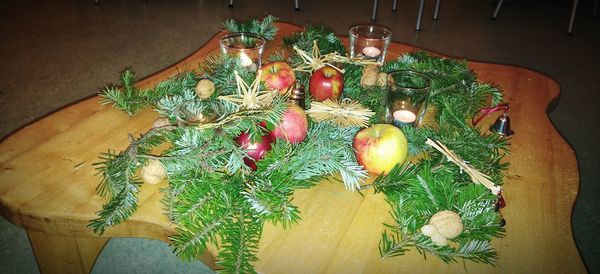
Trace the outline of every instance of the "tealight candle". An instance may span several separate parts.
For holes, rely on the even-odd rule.
[[[242,51],[241,53],[240,51],[240,61],[242,66],[247,67],[251,66],[253,64],[252,60],[247,54]]]
[[[362,53],[366,56],[373,58],[374,58],[380,55],[381,51],[377,48],[372,46],[368,46],[364,48],[363,47]]]
[[[406,70],[391,71],[387,77],[387,93],[385,103],[386,110],[385,115],[386,122],[398,126],[411,125],[418,128],[422,125],[425,114],[427,110],[427,104],[431,79],[428,76],[416,71]]]
[[[264,48],[265,40],[256,34],[248,33],[233,33],[222,36],[220,39],[220,47],[223,54],[230,54],[236,56],[237,54],[241,66],[251,71],[256,71],[261,65],[261,59]]]
[[[395,121],[399,122],[403,124],[408,124],[413,123],[416,119],[416,114],[411,111],[407,110],[398,110],[393,113],[394,122]]]
[[[376,61],[379,66],[384,64],[387,48],[391,40],[391,31],[385,27],[373,25],[359,25],[351,27],[349,31],[350,57],[355,58],[359,58]]]

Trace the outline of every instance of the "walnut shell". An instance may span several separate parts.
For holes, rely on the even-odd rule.
[[[446,210],[437,213],[432,216],[428,224],[434,225],[437,229],[440,234],[447,239],[451,239],[457,236],[462,232],[463,228],[462,220],[458,214],[452,211]]]
[[[159,160],[151,159],[146,166],[143,166],[141,170],[141,176],[144,181],[149,184],[156,184],[160,182],[165,178],[166,178],[166,174],[165,169],[163,165]]]
[[[431,240],[435,245],[440,246],[444,246],[448,245],[448,241],[445,237],[440,234],[434,234],[431,236]]]
[[[378,74],[377,85],[381,87],[385,87],[387,84],[387,76],[388,74],[384,72],[381,72]]]
[[[204,99],[208,99],[215,91],[215,86],[214,84],[211,80],[207,79],[201,79],[197,84],[195,91],[199,98]]]
[[[431,236],[435,234],[439,234],[439,232],[435,226],[434,225],[428,224],[429,225],[424,225],[421,229],[422,234],[423,234],[426,236]]]
[[[373,86],[377,84],[379,71],[378,67],[374,65],[369,65],[364,68],[363,71],[360,83],[361,83],[362,86]]]

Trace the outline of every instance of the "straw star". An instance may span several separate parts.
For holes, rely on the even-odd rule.
[[[305,112],[316,121],[320,122],[323,121],[330,121],[335,123],[342,127],[352,127],[350,126],[364,127],[368,126],[368,122],[370,117],[375,114],[375,113],[367,108],[365,108],[358,102],[346,98],[340,101],[328,99],[322,102],[312,102],[310,109]]]
[[[332,63],[347,63],[365,65],[376,65],[377,63],[372,60],[364,60],[361,58],[351,58],[340,55],[336,52],[331,53],[323,55],[321,55],[316,41],[313,41],[313,46],[311,55],[295,46],[293,48],[302,59],[303,60],[303,64],[297,66],[293,70],[306,72],[310,73],[321,68],[325,66],[329,66],[343,73],[344,73],[344,70],[337,67]]]
[[[261,71],[258,72],[254,81],[249,85],[240,77],[237,71],[234,71],[238,93],[233,95],[218,96],[219,99],[227,101],[236,105],[242,109],[257,109],[265,107],[271,105],[273,101],[275,91],[259,90],[261,89],[260,80]]]

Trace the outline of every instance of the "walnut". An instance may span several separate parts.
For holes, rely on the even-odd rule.
[[[377,84],[379,71],[378,67],[375,65],[369,65],[364,68],[363,71],[360,83],[361,83],[362,86],[373,86]]]
[[[432,216],[429,223],[437,228],[438,232],[447,239],[451,239],[457,236],[462,232],[463,228],[462,220],[458,214],[452,211],[445,210],[437,213]]]
[[[385,87],[387,84],[387,76],[388,74],[384,72],[381,72],[378,74],[377,85],[381,87]]]
[[[198,82],[198,83],[195,89],[196,93],[200,99],[208,99],[215,91],[215,86],[213,82],[211,80],[207,79],[203,79]]]
[[[144,181],[149,184],[156,184],[160,182],[165,178],[166,178],[166,174],[165,169],[163,165],[159,160],[151,159],[146,166],[143,166],[141,170],[141,176]]]

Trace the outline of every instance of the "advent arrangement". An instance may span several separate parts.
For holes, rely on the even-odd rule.
[[[110,85],[101,90],[102,104],[110,104],[130,115],[150,106],[160,115],[147,132],[137,137],[130,135],[130,143],[124,151],[104,153],[96,165],[101,178],[96,192],[107,201],[89,225],[97,234],[128,219],[136,210],[141,185],[166,182],[162,193],[165,213],[177,232],[169,237],[175,253],[184,260],[195,260],[212,244],[218,249],[217,263],[225,273],[255,273],[254,265],[264,224],[268,222],[289,230],[303,215],[293,203],[294,190],[309,188],[327,180],[342,184],[357,195],[384,194],[393,223],[386,223],[378,246],[381,258],[400,256],[411,250],[435,256],[449,264],[461,259],[492,265],[498,258],[491,239],[503,236],[505,223],[499,211],[505,205],[500,192],[508,163],[502,159],[509,151],[509,119],[501,90],[492,84],[479,81],[464,61],[434,56],[424,52],[405,53],[394,60],[385,60],[392,33],[388,28],[374,25],[358,25],[349,29],[349,51],[338,36],[326,26],[308,25],[301,31],[288,36],[266,57],[265,48],[277,35],[276,18],[269,16],[241,23],[231,20],[222,23],[229,33],[220,38],[220,51],[210,55],[195,68],[183,71],[148,89],[137,89],[133,70],[125,69],[119,86]],[[478,122],[497,111],[504,112],[491,128],[482,128]]]

